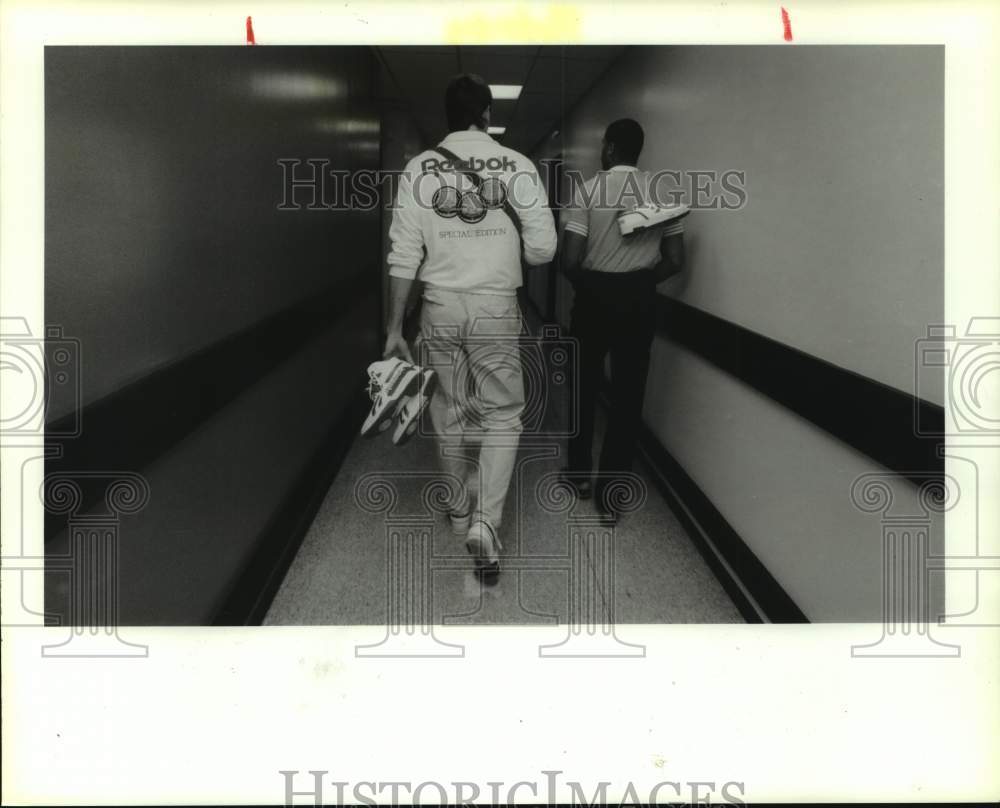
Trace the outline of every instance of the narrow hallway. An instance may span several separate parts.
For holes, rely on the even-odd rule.
[[[945,390],[956,366],[939,359],[970,347],[964,322],[942,332],[943,227],[943,131],[928,97],[943,98],[943,54],[939,49],[596,45],[424,46],[51,48],[45,58],[45,311],[55,377],[42,377],[45,453],[29,461],[40,482],[24,494],[44,507],[44,587],[23,607],[54,626],[74,621],[74,571],[91,563],[73,533],[96,517],[113,519],[114,620],[120,626],[378,625],[385,619],[419,547],[427,622],[518,623],[884,622],[890,590],[884,570],[911,557],[893,552],[871,493],[891,487],[891,503],[919,516],[928,562],[945,555],[944,514],[931,494],[944,483]],[[434,443],[424,436],[397,450],[387,435],[358,440],[367,366],[385,353],[394,297],[411,270],[419,282],[442,288],[519,290],[532,333],[521,359],[525,383],[558,409],[571,399],[557,367],[536,362],[562,340],[578,298],[594,303],[582,334],[620,328],[650,350],[640,405],[611,421],[640,439],[634,468],[646,500],[608,532],[590,501],[573,502],[558,484],[571,426],[566,412],[529,412],[501,528],[503,572],[496,586],[480,586],[462,540],[426,501],[438,475]],[[665,225],[645,247],[624,177],[645,177],[645,199],[688,207],[680,233]],[[462,178],[462,195],[430,193],[418,240],[397,205],[404,183],[440,172]],[[517,172],[531,181],[536,241],[510,238],[515,185],[484,183]],[[641,307],[579,284],[579,272],[642,280]],[[450,121],[448,89],[461,76],[488,93],[470,120]],[[944,614],[944,575],[911,569],[927,613]],[[446,272],[422,256],[429,242],[470,250]],[[949,464],[966,491],[979,485],[972,460]],[[609,360],[603,368],[618,392],[631,386]],[[21,320],[14,344],[47,334]],[[614,173],[623,193],[596,193]],[[774,76],[783,76],[784,100],[775,106]],[[588,396],[602,384],[590,363]],[[959,609],[978,609],[974,587]]]
[[[370,439],[359,437],[349,451],[264,620],[264,625],[376,625],[387,621],[387,530],[392,520],[410,524],[432,518],[432,622],[436,624],[565,624],[569,617],[569,530],[574,520],[586,521],[597,513],[590,501],[576,501],[568,512],[555,512],[560,490],[543,491],[563,465],[564,440],[545,436],[557,432],[566,417],[564,400],[546,412],[547,424],[523,441],[505,512],[503,571],[495,586],[483,585],[475,575],[461,539],[452,535],[445,514],[429,511],[421,499],[426,485],[438,476],[434,440],[422,430],[406,445],[394,448],[387,433]],[[613,608],[613,623],[743,623],[741,616],[654,485],[642,463],[634,469],[645,485],[645,504],[621,519],[613,531],[614,564],[601,593],[603,614]],[[399,494],[391,513],[372,513],[362,506],[364,484],[374,476]],[[529,306],[523,310],[534,340],[539,338],[541,325]],[[585,542],[587,562],[594,570],[600,562],[593,542]]]

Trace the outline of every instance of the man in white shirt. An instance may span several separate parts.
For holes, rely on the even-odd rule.
[[[418,273],[424,285],[417,362],[437,371],[439,383],[428,407],[445,472],[466,482],[453,493],[449,516],[454,533],[462,536],[481,573],[494,576],[499,570],[499,532],[504,504],[515,462],[525,400],[519,341],[524,329],[515,291],[522,285],[521,259],[531,266],[551,262],[556,248],[556,231],[546,195],[534,166],[524,155],[502,146],[487,134],[493,97],[487,84],[478,76],[462,75],[451,81],[444,96],[450,134],[437,147],[423,152],[408,163],[400,180],[390,233],[390,302],[385,357],[413,358],[402,332],[404,312],[411,286]],[[475,470],[468,461],[478,461],[478,485],[473,485]]]

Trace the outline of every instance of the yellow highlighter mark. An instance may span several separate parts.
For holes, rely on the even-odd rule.
[[[556,5],[522,3],[512,7],[508,5],[491,4],[466,14],[457,14],[445,22],[444,38],[448,43],[463,44],[508,42],[545,43],[574,41],[579,39],[581,27],[581,13],[578,7],[564,4]]]

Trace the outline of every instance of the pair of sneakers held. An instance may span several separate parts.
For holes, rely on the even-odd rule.
[[[637,231],[641,231],[681,219],[685,217],[690,213],[690,209],[687,205],[681,204],[660,205],[653,203],[647,203],[619,213],[617,221],[621,235],[625,236]]]
[[[362,436],[370,437],[385,431],[395,423],[392,439],[397,446],[406,442],[416,431],[418,420],[428,403],[437,380],[433,370],[422,368],[399,358],[393,357],[372,363],[368,369],[369,381],[367,390],[372,401],[372,407],[361,429]],[[453,532],[459,536],[464,536],[466,548],[474,558],[477,571],[484,576],[496,575],[499,571],[499,552],[502,548],[493,527],[483,520],[473,520],[471,505],[467,505],[462,512],[451,512],[449,518]]]
[[[396,357],[373,362],[368,368],[369,380],[367,390],[372,402],[372,407],[362,426],[361,436],[372,437],[394,425],[392,440],[395,446],[402,445],[415,433],[420,417],[427,405],[436,383],[436,375],[433,370],[420,367],[412,363]]]

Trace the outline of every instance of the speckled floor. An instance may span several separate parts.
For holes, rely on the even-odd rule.
[[[645,483],[645,500],[639,509],[622,517],[610,534],[595,523],[592,503],[543,495],[563,461],[565,441],[540,432],[523,439],[501,529],[503,572],[492,586],[481,582],[474,574],[461,539],[452,534],[446,517],[429,509],[423,497],[437,467],[434,440],[419,435],[402,447],[393,447],[388,435],[356,440],[317,515],[270,608],[264,625],[379,625],[401,609],[427,609],[437,624],[565,624],[573,614],[591,615],[585,622],[644,623],[727,623],[744,621],[637,460],[636,473]],[[397,499],[388,512],[378,508],[387,485]],[[565,410],[546,413],[544,424],[565,422]],[[426,536],[426,542],[406,538],[398,545],[390,534]]]

